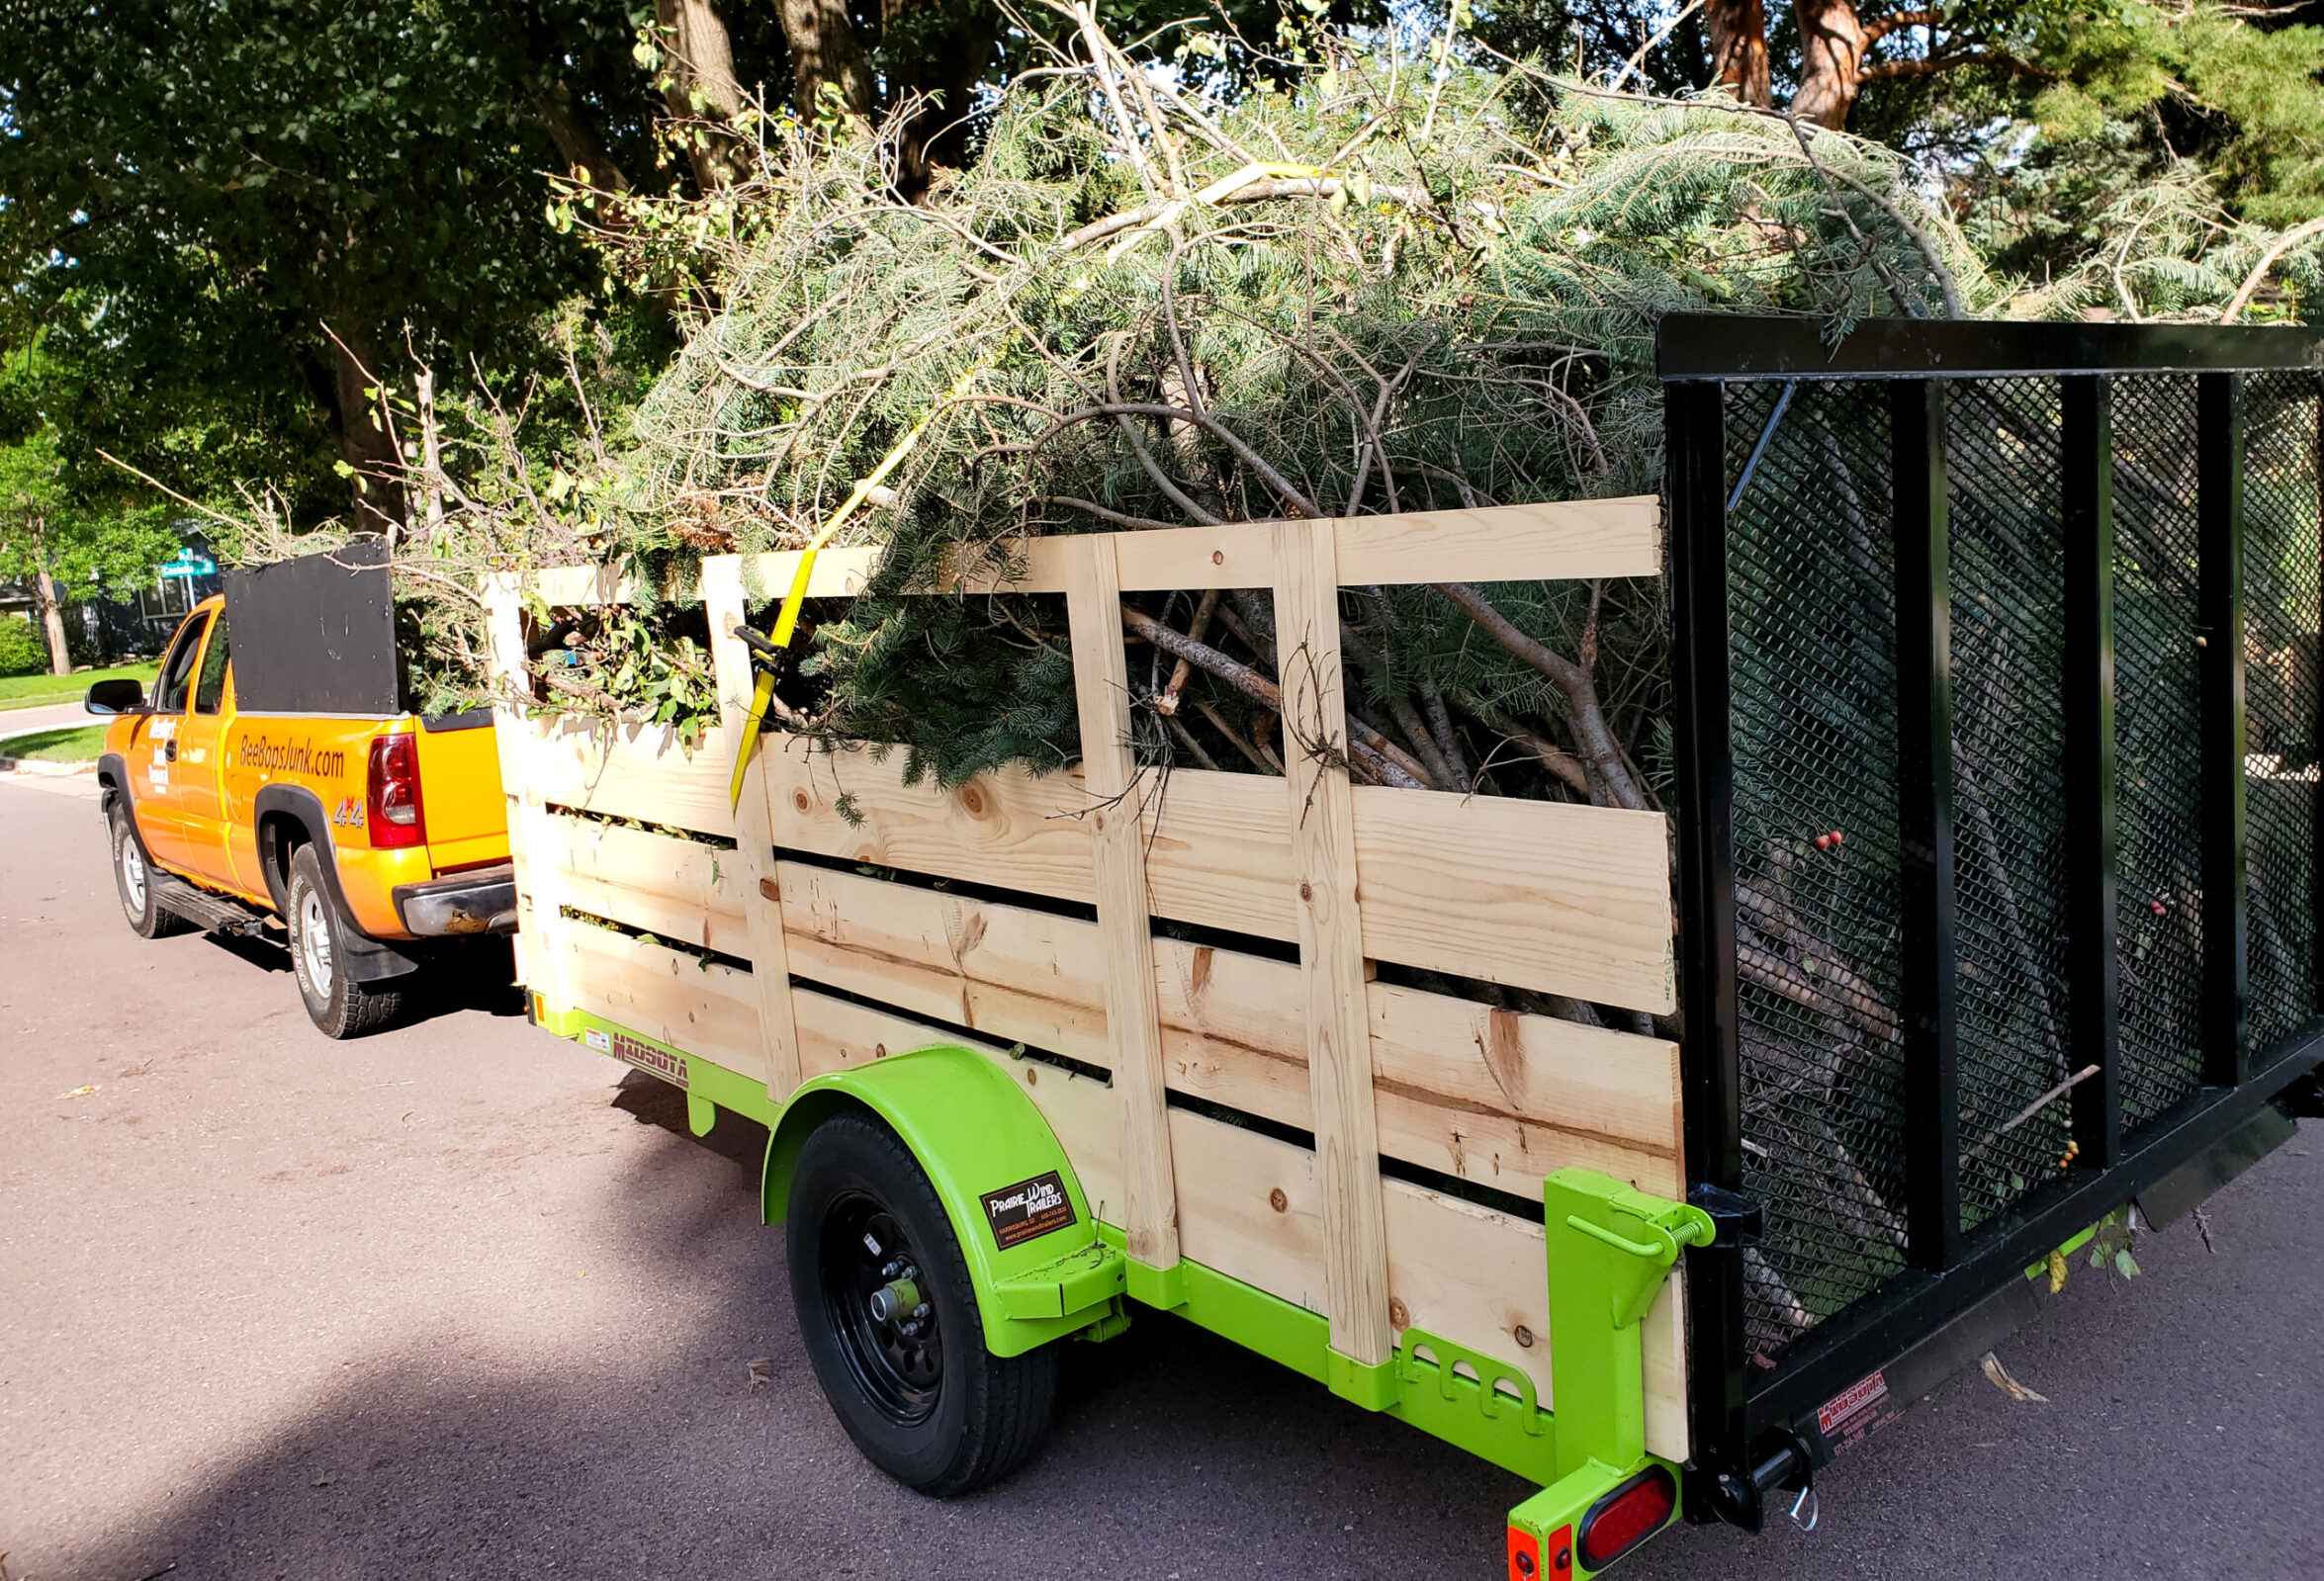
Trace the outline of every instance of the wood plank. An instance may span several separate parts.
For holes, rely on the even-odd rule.
[[[1344,585],[1578,579],[1660,575],[1660,510],[1657,496],[1641,496],[1339,518],[1327,524],[1336,544],[1336,571]],[[1273,521],[1031,539],[1012,546],[1020,574],[1006,577],[997,567],[977,566],[946,578],[941,591],[1047,593],[1066,591],[1071,582],[1070,545],[1109,539],[1117,546],[1120,586],[1125,592],[1272,586]]]
[[[1328,524],[1284,521],[1276,525],[1274,596],[1283,683],[1287,774],[1285,815],[1292,833],[1305,1011],[1308,1076],[1313,1114],[1332,1350],[1366,1366],[1386,1361],[1392,1351],[1366,984],[1364,925],[1358,907],[1358,857],[1349,791],[1335,547]]]
[[[749,974],[588,923],[574,923],[567,930],[567,952],[575,966],[572,982],[575,1006],[657,1041],[748,1075],[760,1059],[757,1006]]]
[[[670,600],[671,587],[652,588],[634,576],[619,575],[612,567],[583,567],[544,569],[533,573],[533,590],[551,607],[596,606]],[[879,551],[875,546],[829,548],[820,553],[806,592],[809,597],[850,596],[862,590],[878,561]],[[739,560],[746,584],[759,590],[759,601],[780,600],[788,589],[802,552],[790,551],[743,557],[713,557]]]
[[[636,725],[616,727],[609,732],[574,715],[527,720],[519,728],[531,738],[522,783],[527,794],[541,803],[731,838],[735,831],[727,783],[731,764],[724,731],[713,727],[690,751],[679,744],[672,728]]]
[[[524,637],[523,605],[515,575],[498,572],[487,581],[487,671],[492,686],[496,748],[505,803],[505,820],[518,901],[518,927],[514,950],[519,979],[545,1010],[553,1011],[566,1008],[566,963],[558,875],[563,848],[554,831],[538,828],[539,803],[530,786],[536,738],[522,708],[531,691]]]
[[[1660,1013],[1673,1008],[1671,922],[1664,819],[1649,812],[1355,785],[1352,798],[1365,953],[1370,957]],[[848,747],[834,753],[789,738],[768,757],[772,837],[782,847],[1088,903],[1096,897],[1085,815],[1095,802],[1077,773],[1032,776],[1017,768],[979,776],[950,791],[902,783],[903,755]],[[1272,776],[1177,769],[1144,809],[1147,891],[1154,916],[1285,940],[1297,937],[1290,844],[1282,815],[1283,782]]]
[[[801,1081],[786,945],[778,901],[766,891],[774,876],[763,770],[755,744],[733,810],[737,846],[732,855],[738,878],[759,1011],[760,1058],[756,1071],[777,1101],[787,1097]],[[702,563],[701,585],[710,631],[720,699],[722,736],[727,743],[741,743],[757,681],[746,644],[734,633],[746,617],[743,562],[734,557],[712,557]]]
[[[1076,540],[1067,596],[1085,792],[1094,802],[1086,817],[1094,883],[1102,985],[1115,1093],[1122,1108],[1125,1248],[1129,1258],[1153,1268],[1167,1270],[1179,1263],[1176,1204],[1139,805],[1155,783],[1136,766],[1114,546],[1110,539]]]
[[[1371,786],[1354,786],[1354,819],[1367,953],[1374,957],[1662,1014],[1675,1009],[1667,820],[1660,813]]]
[[[1533,1198],[1548,1171],[1567,1167],[1593,1168],[1664,1195],[1681,1192],[1677,1049],[1670,1043],[1375,982],[1366,984],[1381,1148],[1385,1155]],[[1111,1065],[1096,924],[1068,917],[786,861],[776,864],[793,970],[806,978],[953,1024],[1107,1067]],[[1153,945],[1166,1087],[1312,1132],[1299,970],[1293,964],[1221,948],[1157,937]]]
[[[753,939],[745,916],[745,896],[753,892],[735,851],[624,826],[550,814],[549,825],[557,831],[564,901],[579,911],[652,933],[663,939],[750,961]]]

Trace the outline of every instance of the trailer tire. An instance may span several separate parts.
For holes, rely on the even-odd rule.
[[[944,1210],[924,1170],[895,1132],[874,1116],[850,1112],[832,1117],[813,1131],[801,1149],[792,1180],[785,1227],[789,1275],[803,1344],[827,1398],[845,1430],[873,1464],[913,1489],[938,1498],[965,1494],[1003,1478],[1029,1458],[1046,1429],[1055,1395],[1057,1361],[1053,1346],[1003,1359],[988,1352],[972,1279]],[[905,1279],[918,1289],[925,1318],[881,1319],[873,1296]]]
[[[190,931],[194,923],[160,906],[156,895],[153,872],[146,861],[143,848],[131,821],[132,815],[119,799],[108,810],[113,872],[124,914],[134,931],[141,938],[153,939]]]
[[[323,882],[314,846],[309,844],[298,847],[291,860],[286,910],[294,971],[305,1007],[315,1026],[334,1041],[362,1036],[387,1024],[402,1010],[403,996],[398,987],[375,987],[355,982],[347,972],[346,924]]]

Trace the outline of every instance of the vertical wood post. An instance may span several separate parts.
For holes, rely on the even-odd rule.
[[[764,1080],[770,1097],[781,1102],[802,1081],[797,1035],[762,762],[770,739],[763,734],[745,775],[740,804],[735,808],[736,863],[752,949],[753,986],[758,1008]],[[707,557],[702,564],[701,586],[709,624],[723,734],[729,753],[738,747],[756,682],[747,646],[733,631],[747,616],[741,559],[735,556]]]
[[[1115,1090],[1123,1109],[1123,1222],[1133,1295],[1159,1306],[1183,1303],[1174,1165],[1170,1140],[1139,800],[1142,787],[1134,757],[1116,548],[1110,535],[1094,535],[1068,540],[1067,598],[1086,793],[1090,799],[1091,851]]]
[[[1329,521],[1293,520],[1275,525],[1275,601],[1285,747],[1307,1034],[1309,1082],[1314,1112],[1333,1388],[1377,1409],[1393,1397],[1385,1367],[1393,1349],[1363,944],[1346,746],[1335,538]]]
[[[506,804],[506,828],[517,888],[519,922],[515,952],[520,976],[542,1023],[556,1029],[559,1016],[574,1008],[568,982],[567,921],[562,917],[564,841],[541,804],[530,760],[540,744],[537,726],[521,705],[532,690],[525,650],[522,598],[515,573],[495,573],[487,583],[487,671],[492,687],[496,749]]]

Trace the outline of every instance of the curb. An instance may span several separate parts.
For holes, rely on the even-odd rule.
[[[63,777],[93,772],[97,766],[96,761],[66,762],[19,758],[0,755],[0,774],[17,774]]]

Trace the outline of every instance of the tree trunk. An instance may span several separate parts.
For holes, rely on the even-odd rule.
[[[940,16],[930,0],[882,0],[882,44],[888,62],[887,88],[891,109],[910,110],[901,129],[901,166],[897,183],[904,198],[917,203],[928,193],[938,167],[958,169],[965,161],[968,122],[976,88],[993,56],[998,13],[985,7],[970,8],[965,15]]]
[[[592,206],[597,223],[607,229],[621,228],[623,220],[619,211],[609,200],[630,190],[630,182],[576,114],[569,90],[561,83],[535,89],[533,100],[538,116],[573,179],[584,182],[600,196]]]
[[[845,0],[778,0],[779,22],[790,52],[796,86],[796,107],[802,119],[812,124],[822,113],[826,87],[836,96],[838,110],[849,117],[867,118],[874,102],[870,63],[849,22]]]
[[[37,574],[37,592],[50,658],[51,673],[57,676],[69,676],[72,668],[61,611],[61,602],[52,577],[45,568]]]
[[[333,327],[338,331],[330,336],[337,438],[342,461],[352,470],[352,523],[358,532],[383,534],[394,541],[404,520],[404,502],[396,448],[382,420],[383,401],[368,394],[382,376],[375,335]]]
[[[655,0],[655,16],[664,34],[669,56],[662,79],[667,101],[674,117],[723,123],[733,120],[746,105],[736,74],[729,36],[710,0]],[[688,157],[703,192],[715,192],[731,185],[742,170],[737,151],[727,139],[714,135],[688,141]]]
[[[1740,103],[1762,108],[1772,106],[1764,0],[1708,0],[1707,13],[1711,43],[1713,83],[1733,88]]]
[[[1802,54],[1798,88],[1790,106],[1798,120],[1832,130],[1843,129],[1860,87],[1862,57],[1867,45],[1864,29],[1851,0],[1794,0]]]

